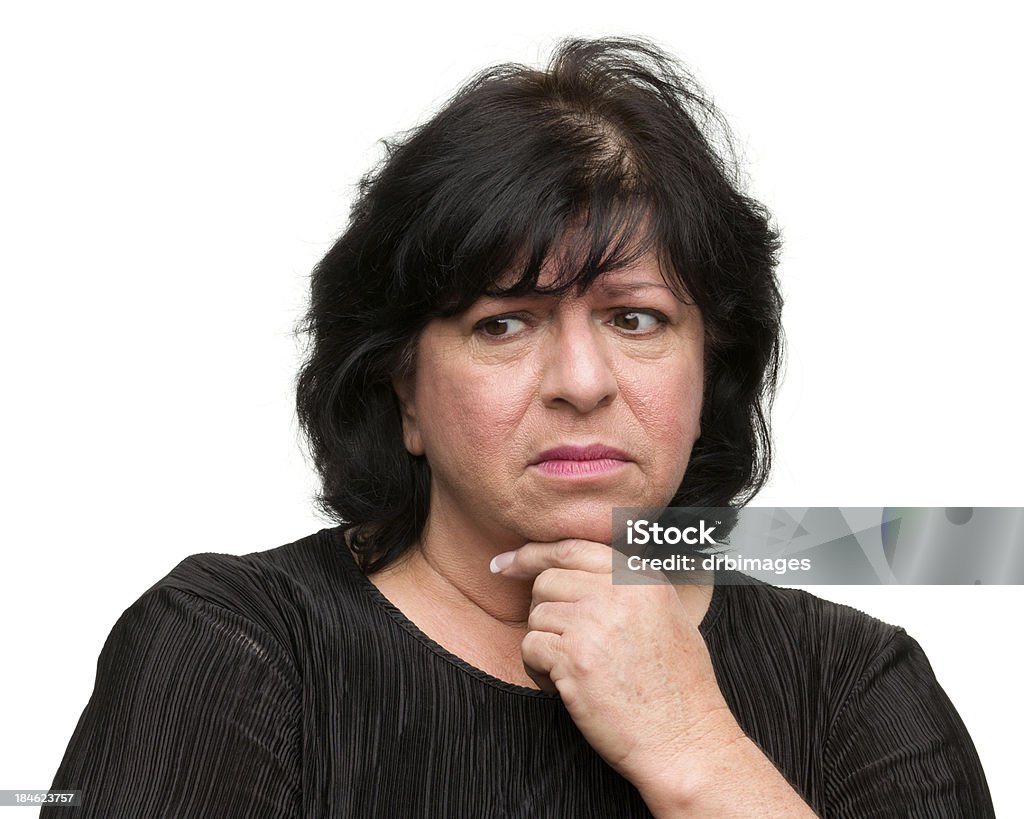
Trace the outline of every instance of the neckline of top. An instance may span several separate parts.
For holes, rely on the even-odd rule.
[[[509,682],[494,676],[471,664],[442,646],[426,634],[374,585],[358,565],[344,538],[344,525],[322,530],[327,534],[329,543],[341,556],[343,564],[358,586],[376,606],[384,611],[406,632],[427,648],[430,652],[484,683],[508,693],[546,700],[559,700],[560,695]],[[715,579],[710,604],[698,627],[701,636],[705,639],[717,621],[723,607],[725,598],[725,585],[718,582],[720,571],[715,570]]]

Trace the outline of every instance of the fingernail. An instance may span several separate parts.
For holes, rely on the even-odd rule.
[[[513,561],[516,553],[514,550],[496,555],[490,562],[490,571],[493,573],[498,573],[509,566]]]

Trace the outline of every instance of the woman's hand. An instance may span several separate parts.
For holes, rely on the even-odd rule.
[[[511,579],[533,579],[532,604],[521,653],[528,673],[543,690],[557,692],[586,739],[612,767],[634,782],[664,765],[668,759],[683,755],[692,743],[725,743],[744,736],[720,693],[709,655],[698,628],[686,612],[675,587],[666,582],[649,585],[612,584],[612,551],[607,545],[583,540],[565,540],[554,543],[529,543],[514,552],[501,574]]]
[[[756,785],[764,787],[757,775],[773,776],[796,802],[782,805],[807,807],[758,748],[745,736],[720,692],[707,648],[693,619],[687,614],[676,588],[666,581],[648,585],[612,584],[612,550],[605,544],[575,539],[549,543],[531,543],[494,559],[491,569],[511,579],[534,580],[528,630],[522,642],[522,655],[527,671],[542,689],[558,693],[574,721],[591,746],[615,769],[637,787],[652,810],[664,815],[696,815],[699,798],[726,783],[713,781],[719,771],[741,765],[739,776],[753,774]],[[763,791],[751,794],[753,807],[766,808]],[[732,812],[715,815],[776,815]],[[751,758],[752,751],[763,764]]]

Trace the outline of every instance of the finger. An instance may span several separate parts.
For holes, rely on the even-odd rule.
[[[583,571],[555,568],[548,568],[537,576],[533,583],[532,590],[531,607],[542,602],[565,602],[572,603],[593,592],[598,585],[607,585],[608,581],[605,576]]]
[[[527,624],[530,631],[540,631],[562,635],[574,617],[575,607],[573,603],[559,602],[543,602],[532,605]]]
[[[596,542],[578,539],[567,539],[550,543],[529,542],[514,552],[497,556],[492,563],[492,571],[498,571],[503,575],[512,579],[527,579],[535,577],[545,570],[551,568],[579,569],[596,573],[612,573],[612,551],[609,546]]]
[[[537,685],[540,690],[550,694],[555,694],[559,693],[558,689],[552,679],[547,675],[530,668],[524,664],[524,667],[528,675]]]
[[[546,631],[529,631],[524,637],[521,648],[521,654],[526,672],[541,689],[549,693],[557,693],[557,689],[550,675],[559,654],[558,644],[561,638],[557,635]]]

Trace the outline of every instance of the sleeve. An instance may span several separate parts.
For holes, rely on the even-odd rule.
[[[94,691],[76,727],[51,789],[81,790],[81,808],[44,807],[39,817],[83,817],[299,817],[301,808],[301,749],[299,677],[281,646],[250,619],[184,591],[160,585],[148,591],[118,619],[100,654]]]
[[[838,712],[825,748],[826,817],[965,817],[981,819],[995,816],[990,794],[977,751],[958,713],[937,681],[928,660],[917,641],[900,629],[860,677]]]

